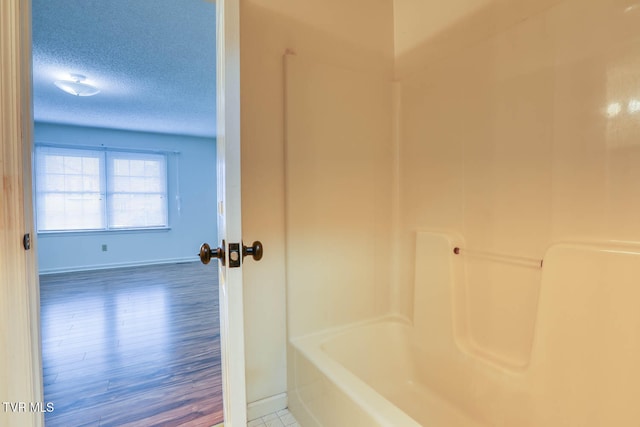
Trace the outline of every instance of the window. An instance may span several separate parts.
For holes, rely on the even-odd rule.
[[[166,168],[166,156],[159,154],[151,154],[116,152],[107,152],[107,200],[108,226],[115,229],[128,228],[162,227],[167,225]]]
[[[99,150],[36,146],[36,211],[38,232],[156,228],[166,228],[168,224],[167,203],[167,163],[165,154],[121,151],[107,149]]]

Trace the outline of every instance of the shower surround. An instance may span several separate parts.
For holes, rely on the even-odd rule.
[[[640,144],[640,6],[625,0],[547,0],[495,1],[434,3],[397,0],[394,4],[394,73],[359,66],[300,47],[285,56],[285,188],[289,406],[302,425],[461,426],[631,425],[640,418],[633,396],[638,396],[640,340],[636,339],[640,321],[633,304],[640,296],[635,285],[640,274]]]

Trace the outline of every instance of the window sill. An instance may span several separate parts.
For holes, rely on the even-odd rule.
[[[167,232],[171,231],[171,227],[159,227],[155,228],[138,228],[116,229],[90,230],[75,230],[53,231],[41,231],[37,232],[38,237],[57,236],[61,236],[65,235],[68,236],[91,235],[116,234],[131,234],[161,232]]]

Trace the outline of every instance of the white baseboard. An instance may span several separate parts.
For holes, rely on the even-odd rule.
[[[261,417],[287,408],[288,404],[287,393],[282,393],[267,398],[252,402],[247,405],[247,420],[250,421]]]
[[[109,269],[127,267],[154,265],[179,263],[192,262],[199,262],[199,258],[195,257],[189,257],[187,258],[179,258],[167,259],[144,261],[126,262],[106,264],[76,266],[48,269],[41,269],[39,272],[40,275],[75,272],[84,271]]]

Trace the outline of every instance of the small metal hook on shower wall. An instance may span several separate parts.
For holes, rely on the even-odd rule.
[[[539,259],[510,255],[488,252],[479,251],[463,250],[459,247],[454,247],[453,252],[456,255],[465,255],[473,257],[483,258],[495,261],[515,264],[527,267],[542,268],[543,266],[543,259]]]

